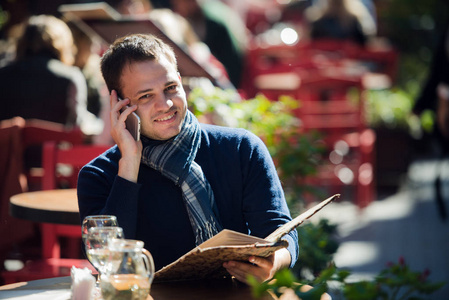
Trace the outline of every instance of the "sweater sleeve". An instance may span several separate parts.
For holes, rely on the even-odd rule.
[[[112,162],[103,155],[82,168],[79,174],[77,188],[78,200],[81,222],[87,215],[97,215],[101,214],[110,215],[116,215],[119,226],[123,228],[125,237],[131,239],[135,238],[136,233],[138,198],[141,185],[126,180],[118,176],[115,162]]]
[[[243,181],[245,182],[243,193],[243,210],[244,216],[252,235],[258,236],[264,238],[276,229],[291,220],[291,216],[287,205],[282,187],[275,167],[272,159],[264,143],[258,137],[253,134],[248,132],[248,138],[243,140],[240,146],[241,159],[243,168]],[[295,265],[298,255],[298,238],[296,230],[294,230],[282,238],[289,242],[288,250],[291,255],[291,267]]]

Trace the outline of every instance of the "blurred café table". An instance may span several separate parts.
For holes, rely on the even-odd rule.
[[[71,225],[80,225],[80,221],[76,189],[56,189],[54,190],[48,190],[32,192],[27,192],[11,196],[10,201],[10,212],[11,216],[18,218],[36,222],[41,222]]]

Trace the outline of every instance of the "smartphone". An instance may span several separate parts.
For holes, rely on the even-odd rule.
[[[130,132],[136,142],[140,140],[140,132],[141,124],[140,117],[134,112],[132,112],[127,118],[125,121],[125,125],[127,130]],[[128,107],[127,105],[125,108]],[[119,100],[121,100],[120,97]],[[122,112],[124,110],[123,108]]]

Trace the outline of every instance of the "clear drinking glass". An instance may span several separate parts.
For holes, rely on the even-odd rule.
[[[83,220],[81,228],[82,234],[82,239],[85,246],[86,246],[86,241],[88,232],[90,228],[97,227],[118,227],[117,217],[113,215],[89,215],[91,216],[86,216]],[[101,292],[99,286],[100,274],[98,274],[96,283],[96,287],[93,293],[94,299],[101,299]]]
[[[143,241],[124,239],[111,239],[109,243],[109,248],[110,252],[109,259],[106,263],[104,271],[101,275],[100,286],[102,296],[104,300],[114,300],[118,299],[127,300],[142,300],[147,299],[154,276],[155,269],[153,259],[149,251],[145,249]]]
[[[82,223],[82,238],[85,245],[86,241],[86,238],[89,228],[94,227],[108,227],[112,226],[119,227],[116,216],[112,215],[92,215],[90,216],[85,217]]]
[[[105,271],[104,269],[106,261],[109,259],[110,252],[109,247],[109,240],[113,238],[118,239],[124,239],[123,229],[119,227],[110,226],[108,227],[93,227],[89,228],[86,238],[85,243],[86,254],[89,261],[93,265],[100,275]]]

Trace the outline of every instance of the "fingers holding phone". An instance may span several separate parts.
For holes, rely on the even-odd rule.
[[[140,118],[133,110],[131,113],[127,115],[125,122],[126,129],[130,132],[135,141],[139,141],[140,139],[140,131],[141,123]],[[125,106],[125,108],[120,112],[123,113],[127,108],[131,108],[129,106]]]
[[[133,138],[135,142],[140,140],[140,130],[141,124],[139,116],[134,111],[138,108],[135,106],[129,106],[129,99],[121,100],[115,91],[112,91],[110,98],[111,106],[111,121],[112,129],[111,133],[113,138],[115,142],[119,145],[123,143],[129,143],[128,139]]]
[[[121,153],[121,159],[119,165],[118,175],[123,178],[133,182],[137,182],[137,180],[140,163],[142,148],[142,144],[140,140],[140,119],[135,112],[138,106],[128,106],[129,102],[129,99],[120,100],[115,91],[112,91],[110,98],[111,106],[111,134]]]

